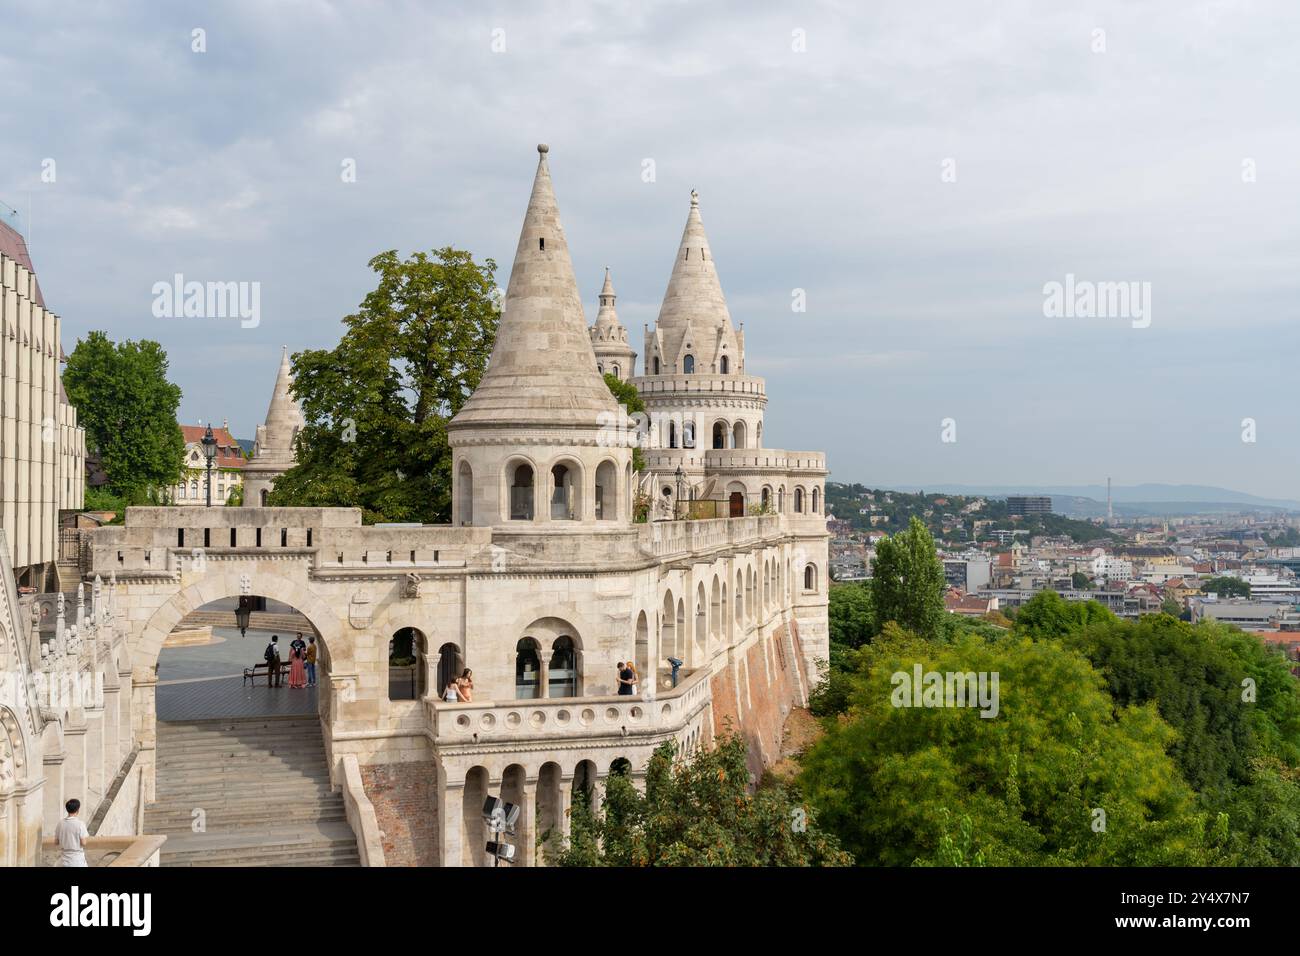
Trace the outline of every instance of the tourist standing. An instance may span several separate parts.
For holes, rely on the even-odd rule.
[[[456,682],[457,691],[459,698],[462,702],[472,702],[474,685],[472,677],[472,672],[469,668],[465,668],[461,676]]]
[[[78,817],[81,802],[75,798],[67,801],[65,808],[68,815],[56,826],[55,839],[62,852],[61,865],[65,867],[88,867],[85,855],[85,843],[89,836],[87,827]]]
[[[618,662],[618,695],[627,696],[633,694],[633,678],[634,672],[631,670],[630,665],[623,662]]]
[[[268,668],[268,687],[281,687],[281,662],[277,634],[273,636],[264,653],[264,657]]]
[[[301,632],[298,632],[294,640],[290,644],[291,651],[295,649],[305,655],[307,645],[303,640]]]
[[[316,686],[317,682],[316,668],[317,654],[317,648],[314,635],[308,639],[308,645],[306,649],[304,658],[307,680],[307,686],[312,687]]]
[[[290,668],[288,684],[289,688],[304,688],[306,684],[306,676],[304,656],[304,652],[296,647],[292,647],[290,657]]]
[[[633,662],[630,660],[625,664],[631,675],[630,694],[637,695],[639,688],[639,675]]]

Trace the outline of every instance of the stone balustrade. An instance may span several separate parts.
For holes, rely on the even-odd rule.
[[[685,521],[663,521],[651,523],[643,527],[643,546],[657,557],[664,557],[682,553],[706,551],[724,547],[745,547],[762,541],[778,539],[783,533],[782,517],[777,515],[739,517]]]
[[[161,847],[168,838],[164,835],[153,835],[143,834],[134,836],[88,837],[85,844],[85,852],[88,867],[158,867]],[[61,851],[53,837],[48,837],[42,840],[42,866],[60,867]]]
[[[613,696],[451,703],[428,700],[437,746],[486,745],[532,740],[545,741],[608,738],[672,734],[685,728],[709,701],[708,668],[694,670],[673,689],[655,695]]]

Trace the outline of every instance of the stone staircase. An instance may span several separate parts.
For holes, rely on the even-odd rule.
[[[271,716],[157,723],[156,802],[146,807],[145,833],[168,835],[160,857],[161,866],[360,866],[355,835],[347,821],[342,795],[331,790],[319,719],[313,715],[282,717]],[[203,810],[204,832],[194,832],[195,810]]]

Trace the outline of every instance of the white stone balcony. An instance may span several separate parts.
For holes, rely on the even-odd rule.
[[[452,703],[427,700],[437,746],[495,746],[507,743],[547,742],[672,735],[686,728],[710,699],[709,671],[705,667],[682,677],[678,686],[649,698],[645,693],[633,696],[610,696]]]

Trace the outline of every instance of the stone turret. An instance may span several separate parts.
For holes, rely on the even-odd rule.
[[[599,372],[614,375],[624,381],[629,381],[634,375],[636,352],[630,347],[626,328],[620,323],[615,307],[616,296],[608,267],[605,271],[604,283],[599,298],[599,310],[590,334]]]
[[[743,335],[734,329],[699,211],[699,193],[692,191],[688,216],[654,332],[647,334],[644,375],[716,374],[742,374],[744,370]]]
[[[448,440],[453,450],[453,524],[488,525],[574,521],[630,521],[631,450],[623,439],[631,426],[599,373],[553,191],[545,145],[538,145],[539,161],[507,289],[493,352],[479,385],[448,426]]]
[[[292,395],[292,371],[286,347],[284,349],[265,423],[257,427],[253,457],[243,468],[244,505],[250,507],[264,506],[275,478],[292,468],[296,462],[294,440],[304,421],[302,410]]]

